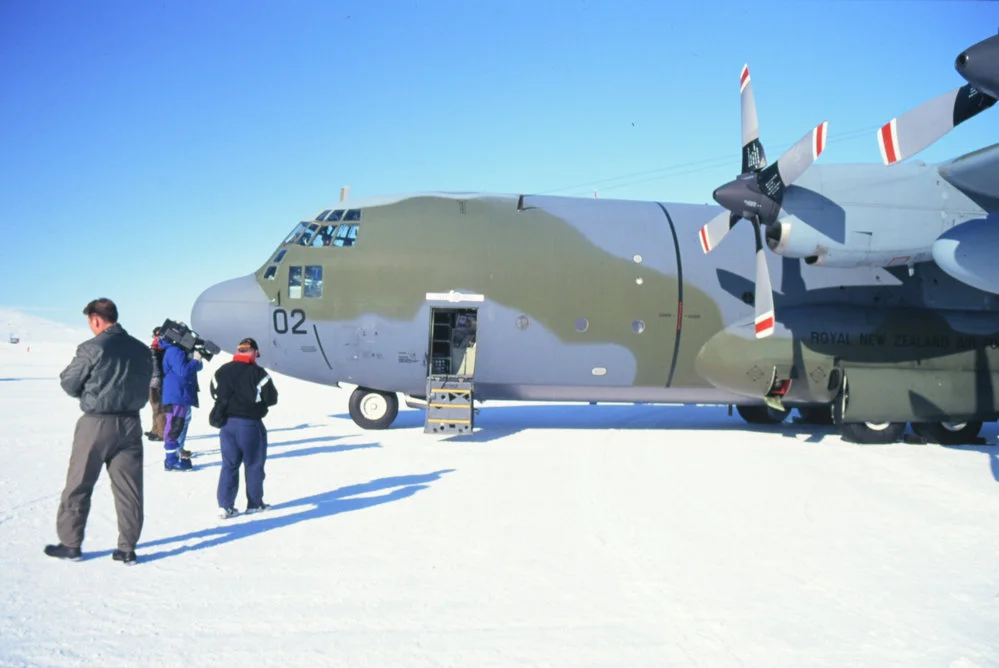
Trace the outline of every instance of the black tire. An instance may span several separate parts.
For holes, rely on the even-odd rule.
[[[394,421],[398,414],[398,400],[396,395],[366,388],[358,387],[353,391],[349,400],[349,413],[354,422],[364,429],[378,430],[388,428]]]
[[[979,421],[972,421],[963,423],[943,422],[928,422],[912,423],[912,428],[915,433],[928,441],[947,445],[970,444],[976,442],[983,423]]]
[[[789,411],[785,409],[782,411],[766,405],[737,405],[736,409],[739,414],[747,423],[751,424],[772,425],[781,423],[787,418]]]
[[[832,405],[825,404],[823,405],[799,406],[797,409],[803,422],[815,425],[832,425],[834,422],[833,409]]]
[[[887,444],[897,442],[903,434],[906,426],[906,422],[866,423],[855,423],[845,422],[840,425],[841,436],[844,441],[861,444]]]

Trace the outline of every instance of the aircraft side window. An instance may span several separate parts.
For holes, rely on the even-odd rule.
[[[299,266],[289,267],[288,282],[288,294],[289,298],[297,299],[302,297],[303,285],[303,267]]]
[[[286,237],[283,243],[287,244],[288,243],[292,242],[293,239],[299,235],[308,228],[308,223],[302,222],[297,224],[290,234]]]
[[[327,222],[337,222],[342,220],[343,216],[344,210],[338,210],[333,211],[327,218]]]
[[[330,213],[330,209],[325,209],[327,210],[324,210],[317,216],[315,220],[317,221],[321,221],[325,220],[325,217]]]
[[[332,243],[337,225],[327,225],[320,228],[312,241],[311,246],[314,247],[319,247],[330,246]]]
[[[319,265],[306,265],[304,273],[304,298],[322,298],[323,276],[323,267]]]
[[[282,248],[275,256],[272,262],[275,264],[279,264],[283,259],[286,254],[287,250]]]
[[[361,218],[361,211],[358,209],[351,209],[346,211],[346,213],[343,219],[345,221],[359,221]]]
[[[272,280],[275,278],[277,267],[272,265],[268,267],[264,275],[264,279]]]
[[[319,227],[316,223],[308,227],[307,231],[304,232],[298,240],[298,244],[304,246],[308,246],[313,236]]]

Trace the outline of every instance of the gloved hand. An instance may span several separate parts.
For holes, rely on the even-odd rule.
[[[151,388],[156,389],[162,388],[161,387],[161,379],[157,377],[158,378],[152,378],[151,383]]]
[[[200,362],[203,362],[203,357],[200,351],[194,351],[192,354],[192,359],[196,360]]]

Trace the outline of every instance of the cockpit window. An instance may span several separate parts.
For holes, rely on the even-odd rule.
[[[313,236],[319,227],[318,224],[311,224],[308,228],[299,238],[297,242],[300,245],[304,246],[308,246]]]
[[[361,218],[361,211],[358,209],[349,209],[346,213],[343,219],[345,221],[359,221]]]
[[[287,244],[288,243],[292,242],[293,239],[308,229],[309,223],[305,222],[300,222],[302,223],[297,224],[290,234],[286,238],[283,243]]]
[[[277,267],[272,265],[268,267],[264,275],[264,279],[272,280],[275,278]]]
[[[305,298],[321,298],[323,285],[323,267],[319,265],[306,265],[304,275],[304,294]]]
[[[325,218],[330,211],[331,210],[327,209],[321,212],[315,219],[317,221],[321,221],[325,220]]]
[[[338,210],[333,210],[327,218],[326,221],[329,222],[337,222],[341,220],[343,216],[344,210]]]
[[[356,242],[359,225],[355,224],[342,224],[337,229],[335,238],[332,244],[337,247],[352,247]]]
[[[320,228],[313,238],[311,244],[312,247],[317,247],[330,246],[332,243],[337,225],[328,225],[320,227]]]
[[[275,256],[272,262],[276,264],[280,263],[288,251],[285,249],[281,249]]]

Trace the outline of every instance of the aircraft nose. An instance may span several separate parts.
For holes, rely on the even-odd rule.
[[[192,309],[191,326],[202,338],[213,341],[223,350],[232,353],[240,340],[246,337],[253,337],[263,349],[268,338],[267,323],[269,301],[253,274],[228,280],[209,287],[197,299]]]

